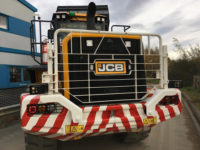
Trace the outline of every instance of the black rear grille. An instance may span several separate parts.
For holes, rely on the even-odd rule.
[[[111,46],[107,43],[104,42],[110,42],[107,38],[102,43],[97,53],[95,55],[95,49],[89,49],[85,46],[82,47],[83,54],[77,54],[81,51],[77,45],[73,47],[73,52],[71,52],[71,45],[69,40],[68,47],[69,47],[68,54],[62,54],[64,55],[68,55],[69,74],[69,90],[62,83],[62,89],[68,90],[70,94],[70,100],[75,102],[86,103],[97,103],[122,102],[140,100],[146,95],[146,84],[144,67],[141,63],[144,63],[144,59],[143,55],[134,55],[139,53],[139,40],[132,39],[132,44],[134,47],[130,49],[131,54],[127,54],[127,50],[122,47],[119,43],[119,39],[116,39],[117,43],[114,45],[115,39],[112,39]],[[124,62],[126,69],[126,74],[96,74],[95,61]],[[73,38],[72,44],[80,44],[80,40]],[[136,69],[144,70],[136,72]],[[116,51],[118,46],[121,50]],[[61,69],[63,65],[61,63],[60,67]],[[134,64],[136,62],[141,64]],[[65,73],[61,71],[61,74]],[[99,39],[95,41],[100,41]],[[109,51],[107,50],[109,47]]]

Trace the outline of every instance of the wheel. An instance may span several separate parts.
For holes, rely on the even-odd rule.
[[[56,140],[50,139],[43,137],[38,136],[26,133],[25,134],[25,149],[28,150],[57,150],[58,145],[58,141]]]
[[[148,137],[151,130],[152,129],[150,129],[146,131],[136,132],[129,132],[116,134],[115,136],[119,142],[130,143],[134,143],[139,142],[143,140]]]

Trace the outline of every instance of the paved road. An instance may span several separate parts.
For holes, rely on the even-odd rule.
[[[187,111],[183,109],[182,115],[173,119],[169,120],[154,127],[151,132],[149,137],[143,141],[137,144],[124,144],[116,142],[111,135],[84,139],[78,141],[68,142],[63,143],[68,149],[75,150],[109,150],[135,150],[133,149],[140,150],[200,150],[200,138],[197,134],[195,128],[189,115]],[[20,129],[19,124],[15,124],[0,131],[0,150],[24,150],[24,137],[23,133]]]

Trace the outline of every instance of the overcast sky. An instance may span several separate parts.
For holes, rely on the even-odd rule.
[[[133,27],[131,31],[136,32],[145,32],[156,33],[160,34],[163,38],[163,43],[168,45],[169,54],[171,58],[176,58],[177,54],[172,51],[173,47],[173,38],[177,38],[183,45],[187,46],[190,44],[195,44],[200,43],[200,0],[93,0],[97,5],[108,5],[110,13],[110,24],[121,24],[132,25]],[[53,11],[54,13],[58,5],[87,5],[91,0],[30,0],[26,0],[37,8],[43,20],[44,19],[51,19]]]

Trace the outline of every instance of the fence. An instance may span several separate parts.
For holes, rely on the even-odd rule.
[[[23,94],[26,90],[26,87],[20,87],[18,88],[2,89],[0,89],[0,107],[3,107],[12,105],[19,104],[20,102],[20,96],[22,92]]]

